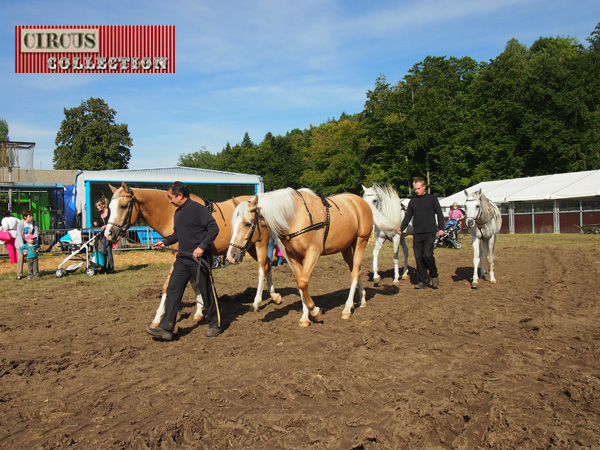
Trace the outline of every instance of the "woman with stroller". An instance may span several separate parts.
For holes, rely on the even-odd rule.
[[[457,202],[453,203],[450,211],[448,219],[451,220],[453,219],[458,221],[462,223],[465,217],[463,211],[458,208],[458,204],[456,203]]]
[[[105,255],[106,266],[102,269],[100,273],[112,274],[116,273],[114,269],[114,261],[112,251],[112,244],[108,242],[104,234],[107,225],[110,217],[110,211],[107,207],[107,201],[104,197],[96,201],[95,205],[100,215],[99,220],[93,222],[93,226],[100,227],[101,233],[99,241],[99,252]]]

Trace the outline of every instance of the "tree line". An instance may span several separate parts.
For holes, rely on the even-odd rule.
[[[203,148],[196,152],[179,155],[177,165],[262,175],[266,190],[307,187],[328,195],[343,192],[361,193],[361,184],[391,183],[402,196],[410,196],[412,181],[417,177],[426,179],[433,194],[447,196],[482,181],[596,169],[600,168],[600,22],[587,39],[587,46],[570,37],[541,37],[528,48],[514,39],[509,40],[503,52],[488,62],[478,62],[469,57],[429,56],[413,66],[399,82],[392,84],[381,74],[367,93],[363,111],[351,115],[344,113],[317,126],[289,131],[284,135],[266,134],[261,143],[254,143],[247,132],[240,143],[226,146],[215,155]],[[91,98],[77,107],[64,110],[65,116],[55,141],[54,169],[108,170],[128,167],[132,142],[127,125],[115,123],[116,112],[101,99]],[[8,136],[8,124],[0,120],[0,135]]]
[[[204,149],[179,156],[177,165],[263,175],[266,190],[307,187],[328,194],[351,192],[360,193],[362,184],[387,183],[394,185],[402,196],[409,196],[412,180],[417,177],[426,178],[433,194],[446,196],[482,181],[596,169],[600,168],[600,22],[587,39],[587,47],[571,37],[541,37],[528,48],[514,39],[510,40],[501,54],[489,62],[478,62],[469,57],[428,57],[413,66],[400,82],[391,85],[383,74],[378,77],[373,88],[367,92],[363,111],[352,115],[342,113],[340,117],[303,130],[295,129],[277,137],[268,132],[260,144],[253,143],[247,132],[240,143],[226,146],[216,155]]]

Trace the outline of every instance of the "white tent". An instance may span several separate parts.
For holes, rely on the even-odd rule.
[[[524,202],[566,199],[580,199],[586,197],[600,196],[600,170],[587,171],[513,179],[483,182],[468,188],[469,193],[480,189],[493,203]],[[465,195],[463,190],[448,197],[441,199],[440,203],[442,207],[450,207],[454,202],[464,206]]]

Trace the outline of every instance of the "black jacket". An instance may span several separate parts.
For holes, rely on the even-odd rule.
[[[406,213],[401,225],[401,230],[404,230],[408,225],[411,219],[413,219],[413,234],[428,233],[435,233],[439,230],[444,230],[444,217],[437,197],[427,193],[420,196],[416,196],[410,200]]]
[[[218,226],[210,212],[206,207],[188,198],[189,199],[176,209],[174,216],[174,233],[162,240],[166,246],[179,242],[179,252],[176,258],[191,258],[190,254],[198,247],[202,249],[205,254],[209,252],[212,244],[219,232]]]

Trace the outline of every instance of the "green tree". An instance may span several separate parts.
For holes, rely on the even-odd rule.
[[[217,167],[217,155],[207,151],[204,146],[202,149],[196,152],[187,154],[183,154],[179,156],[177,166],[199,168],[211,170],[215,170]]]
[[[366,151],[366,144],[363,132],[358,121],[346,119],[344,120],[332,121],[312,129],[310,147],[304,148],[304,159],[305,169],[301,177],[302,184],[327,195],[345,192],[360,192],[361,187],[364,177],[362,162]]]
[[[8,124],[5,119],[0,119],[0,141],[6,141],[10,138],[8,138],[9,134],[9,129]]]
[[[55,169],[111,170],[127,168],[131,157],[130,152],[132,141],[126,124],[115,124],[116,111],[110,108],[102,99],[91,98],[82,102],[80,106],[64,110],[65,118],[62,122],[55,141],[56,146],[53,159]]]

